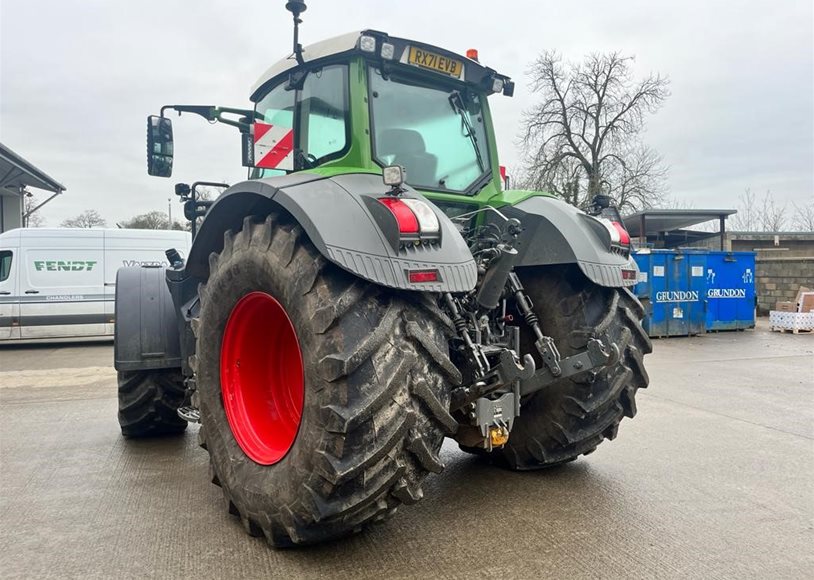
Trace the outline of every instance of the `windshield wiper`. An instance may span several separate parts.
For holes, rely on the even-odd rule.
[[[469,196],[474,196],[478,195],[483,188],[490,183],[492,179],[492,175],[489,173],[484,173],[480,178],[467,188],[466,194]]]
[[[473,125],[472,125],[467,112],[463,104],[463,97],[459,91],[453,91],[449,97],[449,101],[452,108],[461,118],[465,134],[469,137],[475,151],[477,162],[481,173],[485,172],[485,166],[479,146],[477,137]]]

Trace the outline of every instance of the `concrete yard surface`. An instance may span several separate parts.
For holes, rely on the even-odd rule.
[[[197,446],[196,426],[181,437],[132,442],[121,438],[116,418],[116,385],[111,344],[0,347],[0,577],[5,578],[678,578],[814,578],[814,335],[771,334],[762,323],[757,330],[655,341],[655,352],[646,359],[652,386],[638,395],[638,417],[623,422],[617,440],[603,443],[594,454],[557,469],[514,474],[460,452],[451,440],[444,445],[445,472],[426,481],[424,500],[362,534],[322,546],[279,551],[245,534],[238,520],[228,514],[220,489],[209,482],[207,453]]]

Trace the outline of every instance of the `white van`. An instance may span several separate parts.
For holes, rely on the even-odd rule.
[[[113,337],[116,272],[121,267],[143,265],[168,265],[165,250],[175,247],[184,258],[188,253],[192,238],[188,232],[163,230],[99,229],[61,229],[36,228],[11,230],[0,235],[0,343],[48,340],[55,341]]]

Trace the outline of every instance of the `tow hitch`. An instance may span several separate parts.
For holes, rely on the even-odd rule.
[[[559,380],[609,365],[617,361],[619,357],[619,350],[617,344],[612,344],[607,348],[599,339],[589,339],[586,350],[559,361],[561,373],[555,376],[547,366],[536,371],[533,376],[520,382],[520,397],[525,396],[540,390]]]
[[[558,381],[614,363],[619,358],[619,349],[614,343],[607,347],[599,339],[589,339],[585,350],[569,357],[559,360],[559,374],[555,376],[548,366],[536,370],[534,360],[526,354],[522,366],[512,350],[506,349],[500,353],[499,362],[486,376],[492,380],[481,380],[472,385],[454,390],[452,394],[451,411],[466,410],[471,425],[477,429],[481,446],[488,451],[507,444],[515,418],[520,415],[521,398],[545,388]],[[511,391],[499,394],[504,388]]]

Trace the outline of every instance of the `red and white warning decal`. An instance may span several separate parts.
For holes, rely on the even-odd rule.
[[[293,129],[285,127],[257,122],[254,125],[254,151],[255,167],[286,170],[293,170]]]

